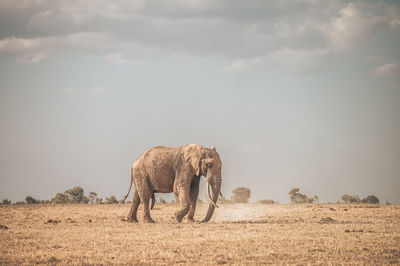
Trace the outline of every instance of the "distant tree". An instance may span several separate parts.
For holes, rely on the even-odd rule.
[[[65,191],[64,193],[68,198],[69,202],[74,203],[88,203],[89,201],[90,200],[86,197],[85,197],[83,188],[77,186]]]
[[[40,200],[40,204],[49,204],[50,202],[50,200]]]
[[[106,203],[109,204],[118,204],[118,201],[115,196],[111,196],[107,198],[106,199]]]
[[[313,202],[318,200],[318,196],[315,196],[312,198],[307,197],[306,195],[299,192],[299,188],[294,188],[287,194],[289,194],[291,202],[294,203],[313,203]]]
[[[11,204],[11,200],[5,199],[3,199],[2,204],[3,205],[10,205]]]
[[[93,204],[96,202],[97,195],[98,194],[94,192],[90,192],[89,195],[88,199],[89,197],[89,201],[92,205]]]
[[[96,197],[95,203],[98,204],[102,204],[103,203],[103,199],[98,197]]]
[[[55,195],[56,196],[52,198],[50,202],[54,204],[63,204],[70,203],[69,199],[67,195],[63,193],[58,193]]]
[[[341,199],[346,203],[359,203],[360,201],[360,197],[357,195],[351,195],[345,194],[343,195],[342,195]]]
[[[26,196],[25,198],[25,202],[28,204],[37,204],[40,202],[38,201],[32,197],[30,196]]]
[[[289,194],[291,202],[296,202],[297,199],[296,196],[299,192],[299,188],[294,188],[287,194]]]
[[[375,204],[379,204],[379,199],[374,195],[370,195],[366,197],[367,198],[362,199],[362,203]]]
[[[314,202],[318,203],[317,202],[319,201],[319,197],[316,195],[315,194],[313,198]]]
[[[250,199],[251,190],[248,188],[242,187],[238,187],[232,191],[233,194],[231,198],[234,203],[248,203],[249,197]]]

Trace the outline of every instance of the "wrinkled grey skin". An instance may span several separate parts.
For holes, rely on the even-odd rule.
[[[188,221],[194,221],[194,216],[199,190],[200,177],[205,175],[207,183],[212,189],[212,195],[207,213],[203,221],[206,222],[210,220],[214,211],[221,187],[221,171],[222,163],[218,153],[214,147],[206,148],[197,144],[191,144],[172,148],[160,146],[154,147],[148,150],[140,156],[132,166],[131,177],[131,184],[128,192],[124,199],[128,196],[133,182],[135,186],[133,194],[133,200],[131,208],[127,218],[127,222],[137,222],[137,211],[140,203],[144,204],[144,222],[155,223],[150,214],[149,203],[151,197],[154,205],[154,193],[167,193],[174,192],[180,203],[180,208],[175,214],[177,221],[181,222],[184,217]]]

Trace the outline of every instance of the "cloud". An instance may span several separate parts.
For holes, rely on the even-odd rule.
[[[347,54],[343,55],[344,60],[345,59],[354,60],[365,62],[376,62],[388,60],[384,57],[376,56],[369,55],[369,56],[360,55]]]
[[[293,73],[309,73],[317,71],[322,68],[320,58],[328,55],[328,50],[323,49],[307,50],[296,50],[292,49],[284,48],[269,53],[264,56],[248,59],[235,60],[232,64],[225,68],[225,71],[235,72],[240,71],[246,71],[280,67],[281,67]]]
[[[15,55],[18,57],[17,61],[21,63],[37,63],[51,55],[59,54],[65,52],[76,52],[100,55],[104,58],[106,62],[119,63],[127,61],[128,58],[134,58],[158,54],[156,50],[133,42],[122,42],[114,37],[113,34],[93,32],[81,32],[60,36],[54,36],[38,38],[18,38],[12,37],[0,41],[0,53]]]
[[[104,88],[100,87],[94,87],[96,88],[85,89],[67,88],[62,91],[62,94],[69,95],[94,95],[104,93]]]
[[[328,26],[327,25],[328,34],[330,41],[330,46],[335,50],[343,50],[351,48],[367,40],[374,28],[380,21],[379,17],[366,12],[363,12],[362,7],[353,3],[349,3],[347,6],[340,10],[338,16],[332,17]]]
[[[40,62],[40,61],[49,56],[46,54],[42,54],[38,53],[40,54],[31,54],[33,55],[27,54],[22,56],[17,59],[17,63],[31,64]]]
[[[399,66],[395,63],[389,63],[391,64],[387,64],[376,67],[374,71],[374,74],[378,76],[391,76],[397,74],[399,71]]]
[[[167,57],[180,58],[214,58],[232,61],[224,70],[231,71],[247,71],[253,69],[264,69],[270,66],[281,67],[293,72],[302,73],[317,70],[324,65],[319,61],[344,53],[350,54],[370,40],[376,31],[384,27],[392,30],[398,27],[400,9],[394,4],[365,4],[361,2],[350,3],[340,0],[323,0],[319,1],[301,0],[275,0],[267,1],[255,0],[249,1],[175,0],[164,2],[149,0],[84,1],[80,0],[62,1],[12,1],[2,0],[0,7],[0,24],[5,26],[0,29],[0,54],[11,54],[16,56],[21,63],[37,63],[50,56],[68,52],[96,54],[109,63],[124,63],[137,58]]]

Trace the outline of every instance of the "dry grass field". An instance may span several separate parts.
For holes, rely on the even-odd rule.
[[[400,205],[348,205],[326,204],[303,205],[261,204],[223,204],[216,211],[212,220],[208,223],[186,223],[178,224],[172,217],[177,205],[156,204],[152,214],[157,224],[130,224],[123,221],[129,210],[129,204],[117,205],[36,205],[4,206],[0,207],[0,264],[153,264],[308,264],[400,264]],[[204,215],[207,205],[202,203],[196,213],[198,220]]]

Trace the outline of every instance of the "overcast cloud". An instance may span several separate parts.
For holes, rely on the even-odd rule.
[[[225,58],[232,62],[224,69],[228,71],[242,71],[277,66],[295,72],[319,71],[331,58],[350,53],[355,48],[359,49],[367,42],[376,37],[375,32],[383,32],[388,35],[397,34],[400,30],[399,16],[400,10],[398,5],[384,4],[384,2],[372,3],[339,1],[335,0],[319,1],[300,0],[293,1],[129,1],[8,1],[3,0],[0,6],[0,38],[0,53],[17,55],[21,63],[36,63],[56,54],[65,53],[89,53],[102,56],[105,61],[111,63],[122,63],[139,58],[152,58],[159,56],[189,58]]]
[[[253,201],[268,198],[282,202],[288,202],[288,192],[295,186],[308,195],[318,195],[322,202],[339,200],[342,194],[377,195],[381,200],[400,203],[400,71],[400,4],[396,1],[288,0],[257,1],[225,0],[173,0],[169,1],[141,0],[90,1],[82,0],[0,0],[0,199],[22,200],[27,194],[45,200],[76,185],[82,186],[86,192],[95,191],[102,197],[112,195],[121,196],[127,191],[131,163],[145,150],[156,145],[176,146],[191,143],[216,146],[223,160],[223,192],[228,198],[235,187],[244,186],[251,188]]]

